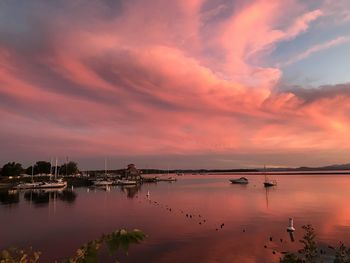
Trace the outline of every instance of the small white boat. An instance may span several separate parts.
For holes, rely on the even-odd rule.
[[[137,181],[130,180],[124,179],[119,179],[121,180],[116,180],[114,184],[119,185],[136,185],[137,183]]]
[[[93,182],[94,186],[110,186],[114,183],[112,181],[106,180],[96,180]]]
[[[230,182],[233,184],[248,184],[249,182],[247,178],[243,177],[242,177],[238,179],[230,179]]]

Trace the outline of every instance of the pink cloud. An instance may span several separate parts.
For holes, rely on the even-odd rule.
[[[52,151],[66,154],[67,150],[77,155],[101,155],[208,154],[216,154],[238,152],[250,153],[266,151],[271,152],[339,148],[350,150],[350,145],[343,142],[349,129],[348,123],[349,95],[319,98],[311,102],[293,90],[288,92],[276,91],[282,73],[281,69],[265,66],[258,53],[271,51],[280,41],[289,41],[307,31],[313,22],[324,14],[318,9],[310,11],[291,1],[255,1],[245,6],[237,6],[233,13],[222,18],[220,14],[231,9],[225,5],[213,10],[203,10],[203,1],[177,1],[172,2],[156,1],[158,9],[141,1],[124,3],[121,12],[109,19],[102,17],[94,11],[90,19],[95,22],[73,24],[74,18],[67,14],[56,14],[49,26],[54,32],[47,30],[47,49],[29,53],[3,45],[0,54],[0,90],[3,118],[8,125],[2,130],[2,136],[8,138],[12,134],[23,139],[19,145],[27,145],[28,149],[37,144],[40,138],[53,144],[49,149],[37,146],[37,152],[50,155]],[[286,20],[279,11],[284,8],[290,8],[292,16]],[[320,45],[302,56],[307,56],[326,47]],[[83,8],[75,15],[84,17],[91,14]],[[204,36],[209,32],[218,38],[207,40]],[[219,20],[210,24],[211,19]]]

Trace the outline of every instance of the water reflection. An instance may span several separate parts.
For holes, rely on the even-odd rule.
[[[63,189],[65,190],[31,190],[24,192],[24,199],[25,199],[29,202],[39,206],[48,204],[51,202],[56,202],[57,200],[69,203],[73,203],[75,200],[77,196],[75,192],[71,190]]]
[[[18,191],[14,190],[1,190],[0,193],[0,203],[4,205],[16,204],[19,203],[19,195]]]
[[[128,198],[134,198],[136,195],[141,189],[141,185],[125,185],[127,186],[122,186],[120,187],[122,192],[126,193]]]

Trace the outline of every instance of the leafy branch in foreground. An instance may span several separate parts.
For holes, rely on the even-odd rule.
[[[131,244],[138,244],[145,239],[146,235],[141,231],[137,229],[130,231],[124,230],[126,229],[122,229],[111,233],[107,235],[104,235],[100,238],[89,242],[85,244],[74,253],[76,254],[72,257],[62,261],[62,263],[89,263],[98,262],[98,252],[105,244],[108,249],[111,256],[121,249],[127,253],[128,249]],[[37,251],[33,251],[31,248],[28,250],[22,250],[15,248],[12,248],[1,251],[0,258],[0,263],[34,263],[38,262],[40,258],[41,252]]]
[[[41,252],[37,251],[33,251],[32,248],[31,248],[27,250],[22,250],[15,248],[11,248],[3,250],[2,249],[0,256],[0,263],[34,263],[38,262],[39,258],[40,258]]]
[[[322,256],[326,253],[323,249],[319,249],[317,245],[316,239],[316,235],[314,229],[311,225],[306,225],[302,227],[305,232],[303,239],[298,242],[303,243],[303,248],[298,251],[299,255],[294,253],[290,252],[284,255],[284,257],[280,259],[280,263],[315,263],[322,262]],[[332,258],[334,263],[350,263],[350,248],[348,248],[342,243],[336,248],[332,248],[334,247],[330,246],[327,247],[333,250],[333,255],[328,255],[328,258]],[[326,262],[330,262],[329,260]]]
[[[127,254],[128,249],[131,244],[138,244],[143,241],[146,236],[143,232],[137,229],[128,232],[124,229],[121,229],[110,234],[104,235],[99,239],[89,242],[78,249],[73,257],[62,262],[67,263],[83,263],[98,262],[98,251],[105,243],[111,255],[112,255],[120,248],[124,250]]]

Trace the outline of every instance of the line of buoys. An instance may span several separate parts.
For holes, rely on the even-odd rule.
[[[148,190],[146,196],[144,199],[150,204],[158,206],[165,209],[170,212],[175,211],[176,213],[176,208],[175,210],[169,207],[169,205],[165,204],[164,204],[159,203],[161,202],[155,201],[150,200],[150,193]],[[207,222],[207,220],[203,218],[204,217],[200,214],[196,215],[197,214],[193,214],[187,213],[185,215],[187,218],[192,219],[196,218],[197,217],[202,219],[198,222],[198,225],[201,225]],[[182,210],[178,209],[178,212],[182,214],[186,213],[185,212]],[[223,228],[224,224],[222,224],[221,223],[220,228]]]

